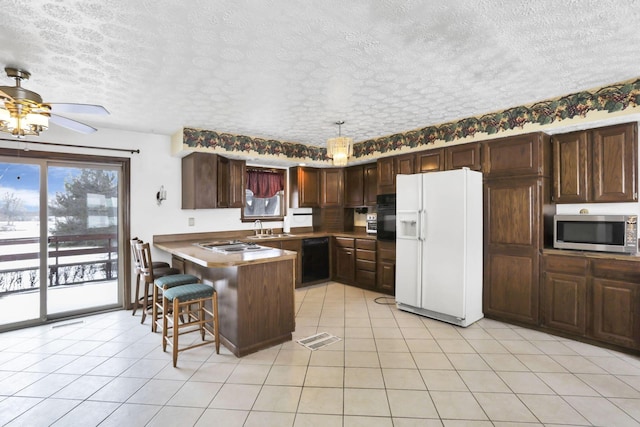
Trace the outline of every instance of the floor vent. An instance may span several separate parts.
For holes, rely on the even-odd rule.
[[[330,334],[326,332],[322,332],[296,341],[299,342],[298,343],[312,350],[317,350],[339,341],[341,340],[340,338]]]

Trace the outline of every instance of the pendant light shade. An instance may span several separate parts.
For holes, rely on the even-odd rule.
[[[339,121],[335,123],[339,126],[338,137],[328,139],[326,148],[328,157],[333,159],[334,166],[346,166],[348,159],[353,153],[353,139],[347,137],[341,136],[341,126],[345,121]]]

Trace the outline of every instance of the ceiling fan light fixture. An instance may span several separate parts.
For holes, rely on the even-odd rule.
[[[27,136],[37,136],[48,129],[50,120],[57,125],[86,134],[94,132],[98,129],[88,125],[56,114],[57,112],[108,115],[109,113],[105,108],[99,105],[87,104],[77,104],[59,103],[55,104],[43,103],[39,94],[26,89],[21,86],[21,81],[29,79],[30,73],[24,70],[6,66],[5,71],[8,77],[15,79],[15,86],[0,86],[0,132],[9,133],[19,138]]]
[[[33,128],[37,128],[39,132],[40,131],[47,130],[49,126],[49,119],[46,115],[39,113],[30,113],[25,116],[25,119],[29,126]]]
[[[338,137],[328,139],[326,148],[328,157],[333,159],[333,164],[336,166],[346,166],[349,158],[353,153],[353,139],[348,137],[341,136],[341,126],[345,121],[339,121],[335,123],[339,126],[338,133]]]

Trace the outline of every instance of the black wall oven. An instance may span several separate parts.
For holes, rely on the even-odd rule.
[[[396,194],[385,194],[377,196],[377,240],[388,241],[395,241],[396,237]]]

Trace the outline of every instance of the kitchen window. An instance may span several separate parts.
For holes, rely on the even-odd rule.
[[[282,169],[254,167],[246,167],[245,207],[242,212],[242,220],[249,222],[257,219],[270,221],[283,220],[285,212],[285,174],[286,170]]]

